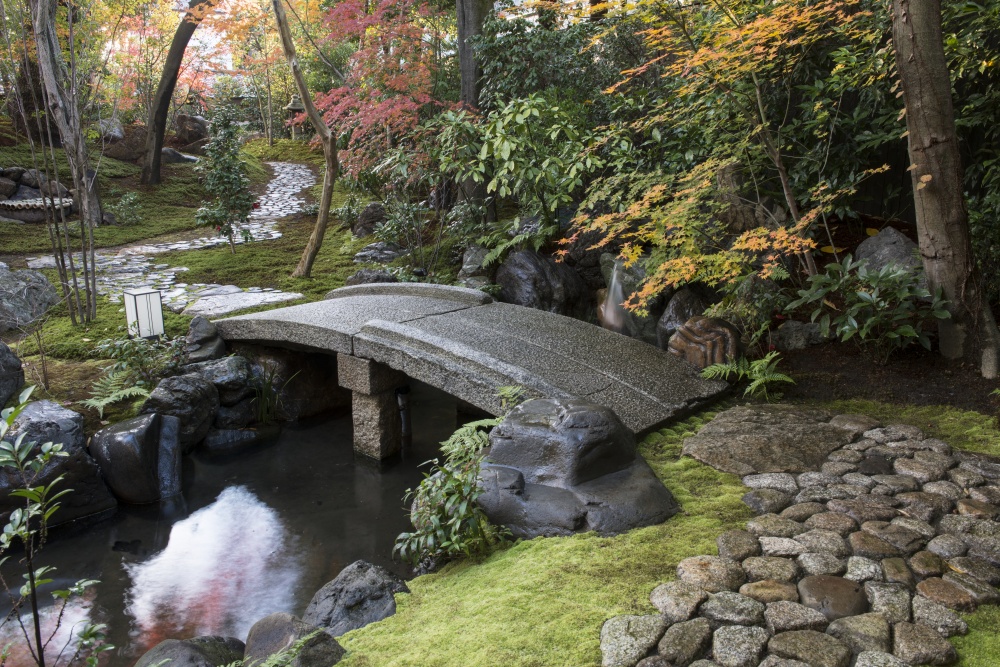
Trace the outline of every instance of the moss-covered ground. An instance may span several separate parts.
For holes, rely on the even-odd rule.
[[[674,578],[676,564],[687,556],[716,552],[715,537],[724,530],[742,526],[751,514],[739,499],[745,491],[738,479],[679,455],[683,440],[713,415],[707,412],[645,438],[639,449],[681,505],[682,512],[663,524],[611,538],[589,535],[523,541],[478,563],[456,563],[439,572],[410,581],[411,594],[397,596],[397,615],[344,636],[341,641],[349,651],[344,667],[472,667],[497,665],[586,667],[600,665],[599,632],[605,619],[623,613],[654,613],[647,596],[657,584]],[[889,422],[912,423],[960,448],[1000,454],[1000,434],[992,417],[945,407],[915,407],[856,401],[825,405],[834,410],[864,412]],[[966,617],[971,630],[967,636],[953,639],[964,667],[994,667],[1000,654],[1000,607],[986,607]]]

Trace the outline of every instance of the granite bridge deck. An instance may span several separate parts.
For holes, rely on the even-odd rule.
[[[224,339],[337,355],[339,384],[353,391],[356,447],[380,459],[393,449],[392,441],[361,444],[359,430],[369,430],[369,439],[384,431],[396,403],[387,395],[408,376],[438,388],[493,415],[502,409],[496,390],[513,384],[523,387],[527,398],[583,398],[613,409],[625,425],[636,434],[643,434],[713,399],[729,387],[723,382],[704,380],[682,360],[658,348],[578,320],[530,308],[497,302],[481,291],[439,285],[396,283],[361,285],[334,290],[322,301],[215,321]]]

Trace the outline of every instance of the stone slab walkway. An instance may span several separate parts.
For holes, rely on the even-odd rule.
[[[479,290],[415,283],[361,285],[334,290],[323,301],[219,320],[215,323],[223,339],[358,356],[379,362],[497,415],[502,409],[496,392],[501,386],[518,385],[526,389],[526,398],[584,398],[611,408],[632,432],[645,432],[694,409],[728,390],[727,383],[704,380],[682,360],[657,348],[574,319],[534,309],[494,301]]]
[[[302,298],[301,294],[268,288],[183,282],[183,274],[187,267],[153,263],[155,255],[171,252],[228,246],[228,239],[218,236],[205,236],[191,240],[127,246],[114,253],[98,251],[96,255],[98,292],[114,303],[120,303],[123,290],[146,287],[158,289],[164,305],[174,312],[215,317],[252,307]],[[258,201],[260,206],[251,213],[248,228],[255,243],[281,238],[281,233],[276,229],[279,219],[304,210],[305,199],[300,193],[317,182],[315,176],[307,166],[293,163],[267,162],[275,174]],[[55,268],[55,257],[49,256],[27,258],[28,267],[34,269]],[[234,243],[245,243],[239,236]],[[79,262],[81,258],[77,254],[74,261]]]
[[[741,529],[717,537],[718,554],[686,558],[677,567],[677,580],[658,586],[649,597],[659,614],[613,617],[601,628],[603,667],[759,667],[898,667],[953,664],[959,657],[948,638],[969,631],[959,614],[1000,601],[1000,458],[957,451],[910,425],[883,425],[865,416],[791,410],[784,406],[747,406],[728,409],[685,443],[685,453],[715,456],[724,441],[740,450],[740,436],[751,438],[763,429],[774,434],[773,449],[796,450],[798,433],[810,430],[826,434],[830,444],[813,470],[799,473],[774,472],[774,452],[741,458],[740,466],[760,465],[765,469],[742,477],[750,491],[742,499],[758,516]]]

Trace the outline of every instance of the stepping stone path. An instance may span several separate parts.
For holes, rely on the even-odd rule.
[[[302,298],[302,293],[284,292],[271,288],[250,287],[245,289],[237,286],[183,282],[183,274],[188,268],[154,263],[153,256],[163,253],[228,246],[228,239],[221,236],[208,236],[195,239],[164,243],[135,245],[124,248],[115,253],[95,252],[98,293],[108,297],[111,303],[121,303],[124,289],[150,287],[160,291],[163,304],[173,312],[214,317],[257,306]],[[307,166],[293,163],[267,162],[275,174],[258,200],[259,208],[252,211],[247,227],[255,243],[279,238],[283,235],[276,229],[279,219],[303,211],[305,200],[299,193],[317,182],[315,176]],[[56,268],[55,257],[49,256],[27,258],[28,267],[32,269]],[[237,245],[245,242],[240,235],[233,239]],[[82,258],[77,253],[73,258],[79,267]]]
[[[660,613],[644,618],[643,633],[616,633],[622,622],[614,618],[606,622],[601,635],[603,667],[748,667],[790,665],[877,667],[956,663],[959,655],[947,638],[968,632],[968,624],[957,614],[1000,602],[1000,470],[1000,458],[958,451],[909,425],[882,425],[865,417],[805,411],[798,415],[787,407],[743,406],[719,414],[715,429],[735,443],[752,442],[759,428],[801,433],[812,423],[821,433],[839,425],[849,437],[836,433],[819,470],[790,474],[773,467],[787,453],[771,451],[754,462],[745,450],[716,457],[727,465],[760,466],[742,478],[749,491],[743,501],[759,515],[742,530],[730,530],[717,538],[719,554],[697,556],[680,561],[677,580],[661,585],[649,597]],[[795,447],[794,438],[782,445],[780,436],[775,447]],[[688,442],[705,442],[701,433]],[[793,456],[789,467],[802,466]],[[816,442],[813,451],[826,448]]]

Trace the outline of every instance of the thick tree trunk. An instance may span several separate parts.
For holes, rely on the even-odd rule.
[[[339,165],[335,137],[314,105],[304,76],[298,63],[294,44],[282,0],[271,0],[285,56],[289,64],[298,91],[308,116],[322,144],[326,164],[319,211],[316,224],[297,267],[292,273],[292,277],[309,277],[314,262],[323,241],[328,224],[333,191],[339,170]]]
[[[481,33],[484,22],[493,5],[490,0],[456,0],[459,56],[461,82],[460,101],[472,108],[479,108],[479,101],[480,81],[482,73],[481,67],[475,57],[475,53],[467,41],[471,37],[477,36]]]
[[[186,48],[207,9],[214,4],[214,0],[190,0],[189,8],[182,18],[176,30],[167,55],[159,84],[152,103],[147,123],[146,145],[141,176],[141,184],[159,184],[161,180],[161,154],[172,97],[175,89]]]
[[[963,359],[979,364],[983,375],[990,378],[997,378],[1000,353],[1000,335],[985,296],[972,251],[963,189],[961,160],[955,127],[950,78],[943,49],[940,0],[893,0],[893,40],[905,103],[911,171],[919,245],[930,289],[941,288],[949,304],[950,318],[939,325],[941,353],[948,358]]]

